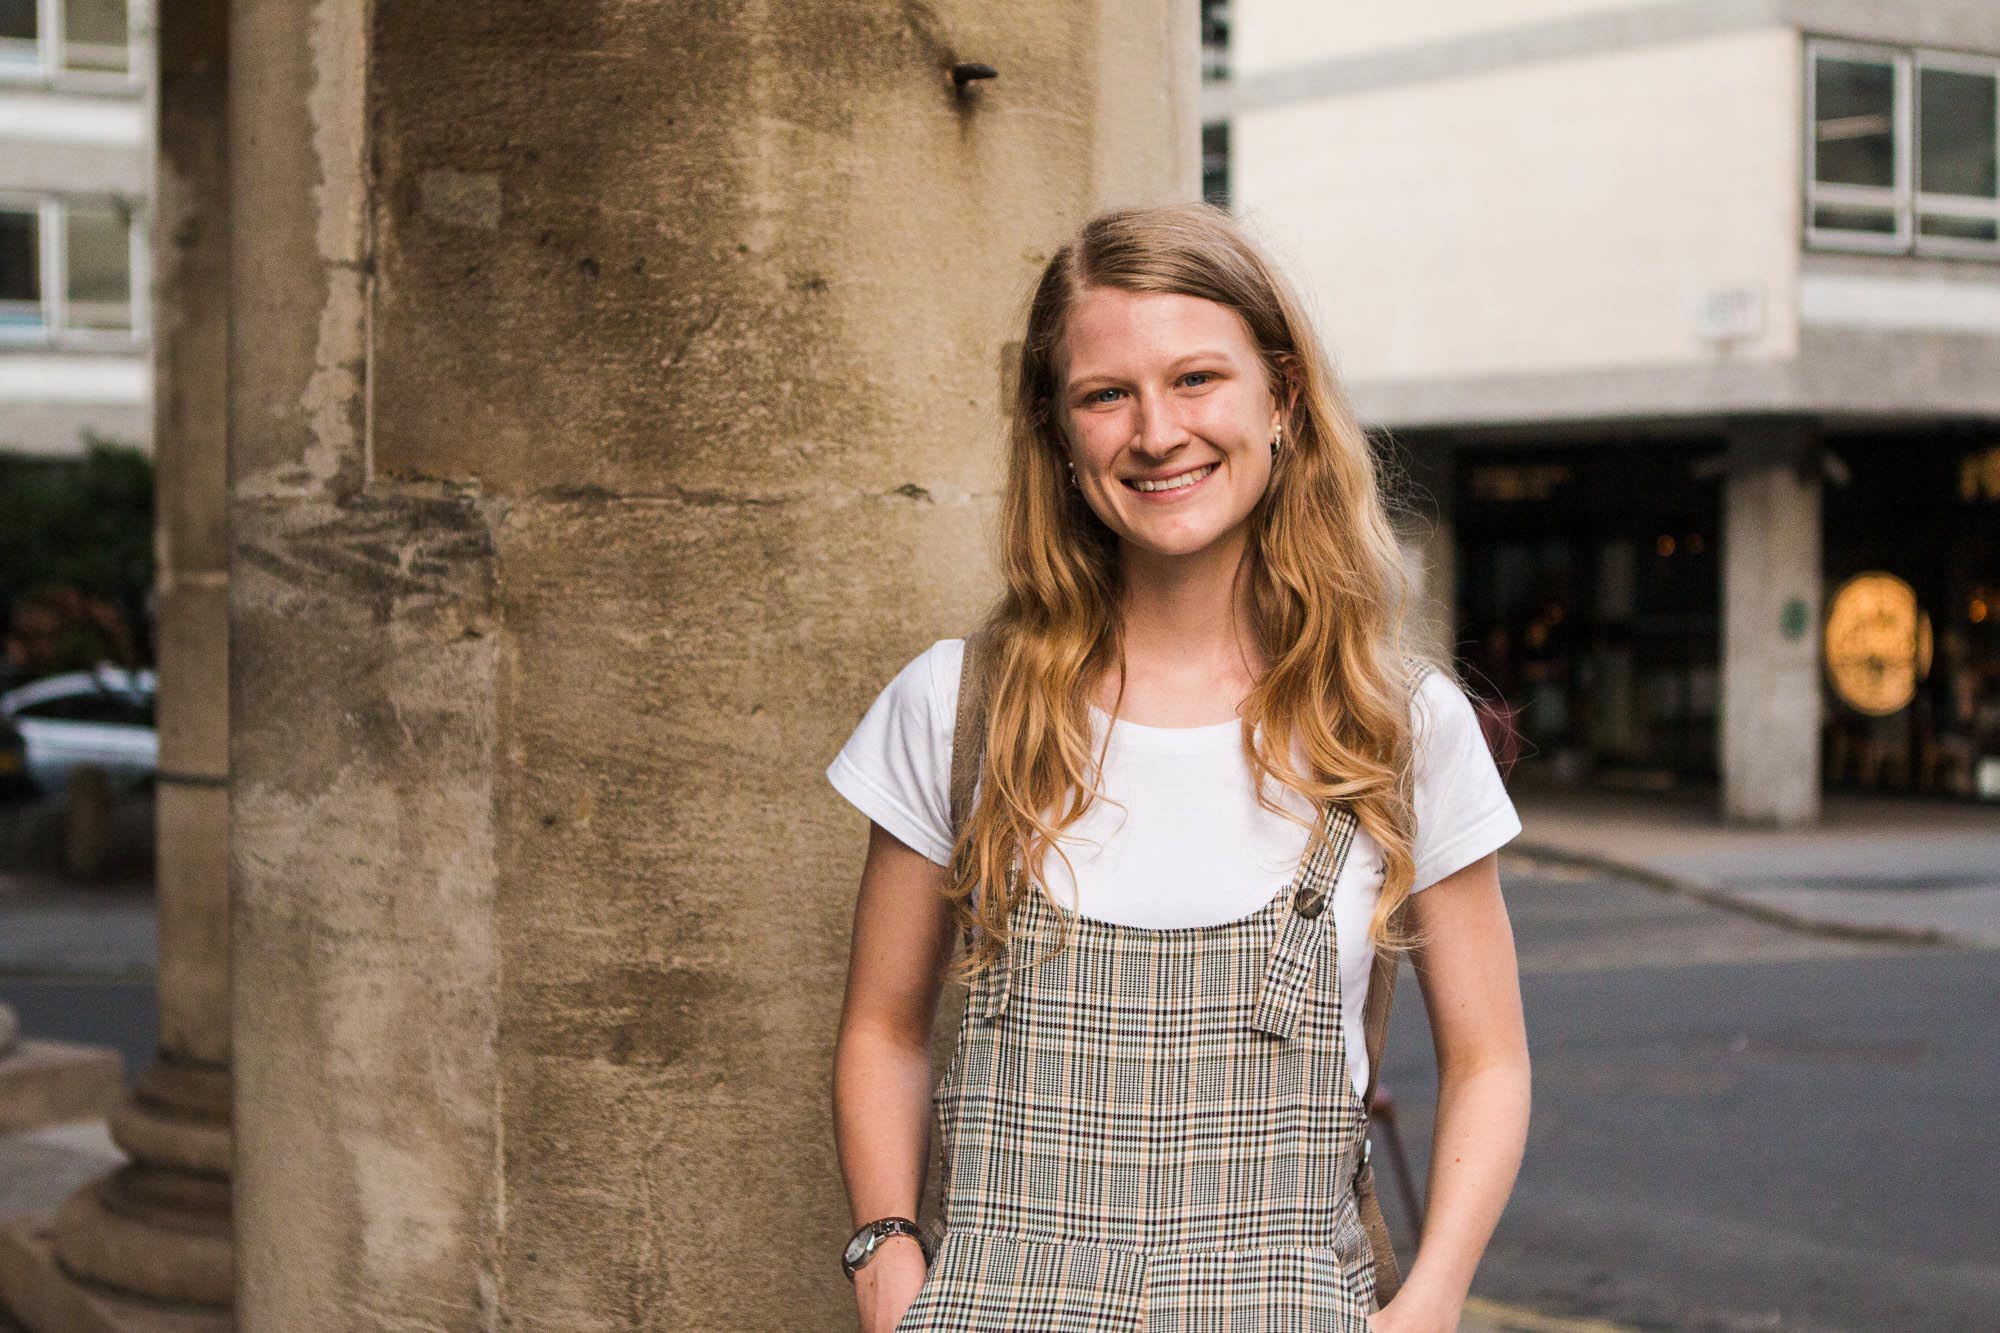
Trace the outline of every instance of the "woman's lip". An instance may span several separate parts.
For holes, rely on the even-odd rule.
[[[1191,467],[1165,477],[1153,478],[1128,478],[1123,480],[1126,489],[1145,500],[1159,502],[1172,500],[1200,489],[1220,466],[1216,462]],[[1208,473],[1194,483],[1165,490],[1147,491],[1141,490],[1133,483],[1138,480],[1165,481],[1194,472],[1201,471],[1204,467],[1209,469]]]

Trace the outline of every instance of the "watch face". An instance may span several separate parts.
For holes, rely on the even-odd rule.
[[[871,1230],[864,1229],[853,1237],[848,1244],[843,1256],[849,1266],[857,1265],[867,1253],[874,1238]]]

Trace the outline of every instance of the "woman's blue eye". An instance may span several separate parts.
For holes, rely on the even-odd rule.
[[[1190,372],[1183,380],[1207,379],[1213,378],[1213,372]]]
[[[1086,402],[1101,402],[1106,401],[1100,396],[1109,393],[1114,394],[1121,391],[1114,388],[1107,388],[1094,391],[1086,396]]]

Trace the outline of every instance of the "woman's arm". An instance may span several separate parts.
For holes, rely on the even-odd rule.
[[[931,1030],[951,940],[951,922],[945,898],[946,871],[871,822],[869,845],[855,911],[848,978],[834,1055],[833,1106],[837,1152],[847,1191],[853,1227],[888,1215],[916,1218],[927,1167],[930,1122]],[[913,1238],[895,1235],[855,1276],[862,1333],[888,1333],[912,1300],[926,1272],[921,1248]]]
[[[1423,1229],[1415,1261],[1397,1295],[1371,1322],[1376,1333],[1418,1333],[1456,1329],[1477,1266],[1509,1196],[1523,1156],[1530,1110],[1530,1066],[1513,936],[1500,889],[1495,852],[1416,894],[1409,902],[1413,922],[1428,938],[1411,957],[1430,1016],[1440,1078]]]

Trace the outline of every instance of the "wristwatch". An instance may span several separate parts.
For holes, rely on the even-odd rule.
[[[858,1229],[848,1243],[842,1255],[842,1268],[851,1282],[857,1270],[871,1259],[884,1239],[896,1234],[908,1235],[917,1241],[924,1254],[927,1266],[932,1257],[930,1248],[917,1224],[906,1217],[891,1216],[866,1223]]]

